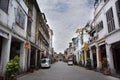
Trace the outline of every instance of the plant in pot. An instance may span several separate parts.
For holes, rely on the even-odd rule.
[[[9,80],[13,80],[10,78],[12,78],[18,74],[19,70],[19,57],[17,56],[16,55],[13,59],[8,62],[6,68],[6,72],[8,79]]]
[[[103,73],[107,75],[111,74],[110,73],[110,69],[108,65],[107,58],[103,58],[102,64],[103,68],[104,73],[103,71]]]
[[[86,68],[91,69],[91,59],[89,57],[86,61],[87,63],[86,64]]]
[[[82,66],[82,60],[79,60],[79,66]]]

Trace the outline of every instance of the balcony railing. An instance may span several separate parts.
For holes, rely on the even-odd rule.
[[[95,42],[98,38],[98,35],[97,35],[93,37],[90,37],[89,40],[89,44],[91,44]]]
[[[39,30],[40,32],[48,43],[49,43],[49,38],[47,38],[46,34],[42,28],[40,26]]]

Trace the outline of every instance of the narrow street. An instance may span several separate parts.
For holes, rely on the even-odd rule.
[[[87,70],[84,68],[80,67],[73,65],[75,66],[68,66],[66,63],[62,62],[61,63],[60,61],[56,63],[52,65],[53,66],[49,69],[42,69],[38,70],[33,73],[30,73],[21,77],[20,77],[16,80],[120,80],[120,79],[109,76],[104,75],[98,72],[96,72],[91,70]]]

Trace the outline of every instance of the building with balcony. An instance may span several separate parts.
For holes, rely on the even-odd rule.
[[[21,74],[25,69],[25,45],[24,45],[26,41],[26,37],[27,23],[28,8],[25,4],[23,0],[14,0],[16,1],[10,0],[0,0],[0,48],[1,46],[0,51],[0,75],[4,76],[5,74],[6,69],[6,65],[9,60],[14,58],[16,55],[20,57],[20,67],[21,67],[19,71]]]
[[[48,32],[49,30],[49,37],[50,35],[49,40],[49,57],[51,60],[52,62],[52,54],[54,53],[53,50],[53,30],[49,28]]]
[[[43,55],[44,56],[46,57],[49,53],[49,48],[52,43],[50,36],[52,37],[52,30],[50,30],[51,32],[51,36],[49,33],[49,29],[50,29],[47,23],[47,21],[45,17],[45,14],[41,12],[37,1],[35,0],[0,0],[0,76],[5,76],[6,66],[9,60],[13,59],[16,55],[20,57],[20,65],[19,73],[21,73],[25,72],[29,70],[29,68],[39,68],[40,66],[40,61]]]
[[[49,30],[50,29],[47,23],[47,21],[45,15],[45,14],[40,12],[39,14],[38,12],[37,21],[36,34],[36,39],[37,41],[36,42],[39,46],[41,50],[42,56],[40,57],[48,57],[49,51],[49,42],[50,44],[49,39],[50,39]]]
[[[73,61],[77,64],[78,64],[80,57],[80,53],[79,42],[79,38],[77,37],[73,38],[72,39],[72,45],[73,43],[72,48],[72,53],[73,53],[75,57],[74,58],[75,60]]]
[[[40,13],[40,9],[36,0],[32,0],[28,1],[29,0],[24,0],[24,2],[28,8],[28,17],[27,26],[27,30],[26,43],[30,43],[29,44],[30,47],[28,48],[26,48],[26,70],[29,71],[29,69],[33,68],[32,69],[38,68],[37,69],[40,67],[40,56],[41,58],[40,52],[41,50],[38,43],[35,43],[39,41],[37,40],[36,39],[36,35],[38,35],[38,33],[36,33],[36,28],[39,26],[35,23],[37,23],[37,14]]]
[[[119,48],[120,42],[120,18],[119,14],[120,8],[120,0],[96,0],[95,5],[94,18],[92,22],[90,23],[89,28],[90,26],[90,31],[88,32],[90,36],[89,39],[89,43],[90,55],[92,62],[92,67],[97,69],[98,70],[104,70],[105,66],[106,65],[107,65],[107,69],[113,74],[120,73],[120,64],[119,66],[120,58],[119,60],[120,54],[120,46]],[[105,62],[107,63],[104,63]]]

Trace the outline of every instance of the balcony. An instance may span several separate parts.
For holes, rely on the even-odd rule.
[[[92,37],[89,38],[89,44],[92,44],[99,38],[97,34],[96,36]]]
[[[94,4],[95,7],[95,11],[94,14],[96,18],[98,15],[107,3],[109,0],[99,0]]]
[[[49,43],[49,38],[47,38],[46,34],[42,27],[41,28],[40,26],[39,31],[47,42]]]

